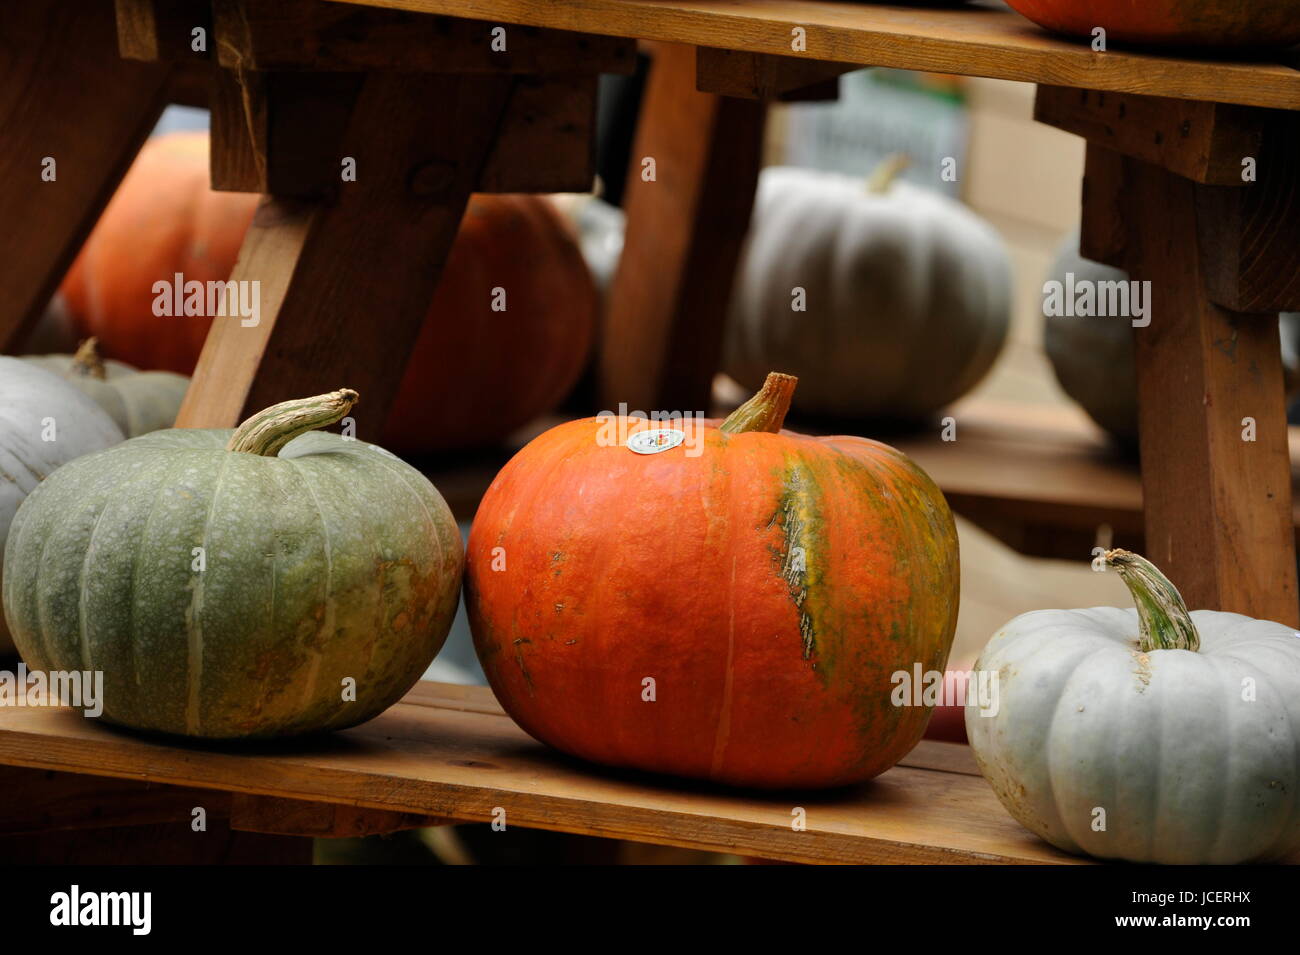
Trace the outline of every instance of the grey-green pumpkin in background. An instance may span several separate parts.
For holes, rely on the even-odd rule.
[[[23,356],[24,360],[56,373],[95,400],[113,419],[128,438],[173,426],[189,384],[188,377],[166,371],[140,371],[125,363],[101,358],[95,337],[85,339],[75,355],[57,354]]]
[[[1092,419],[1126,448],[1135,449],[1138,442],[1138,408],[1134,338],[1132,323],[1122,317],[1081,317],[1044,314],[1044,346],[1057,379],[1065,393],[1082,407]],[[1079,256],[1079,234],[1077,229],[1061,246],[1049,271],[1048,280],[1065,283],[1067,274],[1074,273],[1076,283],[1082,280],[1096,283],[1129,281],[1129,273]],[[1300,378],[1300,313],[1285,313],[1280,316],[1281,349],[1289,391]]]
[[[314,430],[344,417],[357,395],[344,391],[274,406],[250,418],[237,430],[164,429],[64,466],[36,489],[17,512],[6,549],[5,610],[15,643],[30,667],[51,670],[98,670],[104,673],[104,719],[141,730],[208,738],[277,737],[357,725],[391,706],[418,680],[444,642],[458,601],[464,551],[455,521],[440,494],[418,471],[376,446]]]

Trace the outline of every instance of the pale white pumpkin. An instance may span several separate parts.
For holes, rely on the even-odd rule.
[[[154,431],[172,427],[189,384],[188,377],[166,371],[140,371],[125,363],[102,358],[98,353],[96,339],[92,337],[83,342],[75,355],[59,354],[25,356],[24,360],[56,373],[89,396],[105,410],[128,438]]]
[[[992,366],[1006,338],[1011,308],[1010,260],[996,231],[958,201],[883,175],[868,182],[839,174],[789,167],[770,167],[760,175],[751,228],[736,278],[728,321],[723,370],[753,392],[773,367],[800,378],[800,407],[811,413],[838,417],[923,419],[971,390]]]
[[[1138,437],[1138,410],[1133,322],[1125,317],[1071,316],[1046,313],[1047,297],[1044,293],[1044,346],[1061,389],[1084,409],[1092,419],[1125,447],[1136,448]],[[1073,274],[1076,287],[1080,282],[1097,283],[1129,281],[1128,272],[1081,257],[1078,252],[1080,233],[1076,230],[1060,246],[1046,281],[1067,284],[1067,276]],[[1285,313],[1280,316],[1281,349],[1290,392],[1300,381],[1300,313]]]
[[[3,577],[3,552],[9,529],[18,507],[39,482],[58,467],[82,455],[124,441],[124,435],[109,415],[93,400],[55,374],[22,359],[0,356],[0,581]],[[12,652],[13,644],[0,614],[0,652]]]
[[[623,210],[590,193],[563,193],[550,195],[552,202],[563,215],[577,234],[582,255],[601,294],[607,294],[623,250],[626,220]]]
[[[966,731],[979,767],[1008,811],[1024,826],[1064,851],[1142,863],[1227,864],[1275,859],[1300,848],[1300,639],[1290,627],[1233,613],[1186,610],[1174,587],[1150,563],[1125,551],[1106,555],[1133,592],[1138,609],[1043,610],[1020,615],[1000,630],[984,649],[975,668],[998,675],[992,702],[967,698]]]

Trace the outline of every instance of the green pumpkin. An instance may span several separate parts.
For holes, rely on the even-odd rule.
[[[128,438],[173,426],[190,381],[187,377],[166,371],[140,371],[127,364],[102,358],[95,336],[85,340],[74,355],[58,354],[24,356],[24,360],[56,373],[88,395],[108,413]]]
[[[345,416],[357,395],[345,390],[275,406],[250,418],[237,431],[164,429],[65,465],[38,487],[17,511],[7,544],[3,604],[15,644],[32,669],[104,671],[103,718],[136,729],[205,738],[277,737],[356,725],[390,707],[419,679],[446,638],[457,604],[464,558],[461,537],[444,499],[422,474],[376,446],[314,430]]]

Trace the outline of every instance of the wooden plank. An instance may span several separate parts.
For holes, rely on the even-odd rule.
[[[1256,160],[1256,179],[1239,188],[1203,188],[1196,190],[1197,220],[1208,294],[1214,302],[1236,311],[1255,313],[1300,310],[1300,114],[1252,110],[1262,141],[1256,152],[1242,154]]]
[[[230,798],[230,827],[238,831],[317,838],[353,838],[445,824],[447,820],[421,814],[396,812],[241,793],[234,793]]]
[[[1291,479],[1279,337],[1274,316],[1233,313],[1211,302],[1198,242],[1196,190],[1203,187],[1147,163],[1126,158],[1122,205],[1130,239],[1125,261],[1133,280],[1151,282],[1149,327],[1135,329],[1147,555],[1175,582],[1190,606],[1240,612],[1294,626],[1299,625]],[[1245,440],[1247,423],[1253,423],[1253,438]]]
[[[234,282],[260,282],[261,315],[257,326],[245,326],[238,317],[215,320],[177,421],[181,427],[231,427],[252,411],[287,398],[349,386],[362,394],[355,412],[360,437],[379,433],[457,229],[465,205],[494,142],[513,80],[507,77],[469,77],[374,74],[366,79],[342,142],[342,154],[356,159],[357,179],[339,188],[336,201],[301,202],[271,198],[259,208],[231,277]]]
[[[794,29],[803,29],[808,58],[868,65],[987,77],[1055,85],[1300,110],[1300,72],[1280,62],[1205,61],[1167,53],[1114,49],[1099,55],[1086,43],[1055,37],[1011,11],[963,4],[954,8],[783,0],[584,0],[580,3],[556,3],[548,0],[382,0],[330,0],[342,4],[371,6],[642,39],[789,56]]]
[[[246,70],[318,70],[536,74],[581,72],[632,73],[635,68],[635,43],[624,38],[526,27],[493,27],[480,21],[427,16],[402,11],[333,5],[313,0],[212,0],[221,66]],[[493,29],[505,31],[494,37]]]
[[[99,829],[54,832],[31,835],[0,836],[0,863],[11,865],[95,866],[104,865],[309,865],[312,859],[312,843],[309,839],[232,831],[223,819],[216,819],[204,832],[193,832],[187,822],[107,827]]]
[[[500,133],[484,166],[476,192],[585,192],[592,189],[596,171],[596,134],[597,78],[595,74],[557,74],[544,76],[520,77],[516,80]]]
[[[1045,86],[1038,87],[1034,113],[1037,120],[1088,139],[1091,143],[1161,166],[1196,182],[1242,187],[1242,157],[1259,156],[1263,130],[1255,112],[1249,108],[1210,102],[1201,102]]]
[[[171,823],[190,825],[194,817],[194,810],[199,807],[214,821],[229,816],[230,796],[224,793],[161,785],[144,781],[0,766],[0,836]]]
[[[118,55],[112,7],[106,3],[70,4],[49,0],[0,4],[0,63],[4,63],[4,83],[0,85],[0,125],[5,141],[0,153],[0,221],[10,225],[0,232],[0,348],[20,340],[39,316],[166,103],[168,69],[164,66],[123,61]],[[41,177],[52,168],[55,178],[48,182]]]
[[[698,92],[695,88],[695,56],[689,47],[663,45],[655,48],[623,200],[627,221],[625,244],[609,295],[606,324],[600,344],[599,373],[601,399],[610,410],[625,401],[631,409],[695,411],[708,408],[712,380],[720,360],[724,319],[735,270],[748,225],[758,173],[766,108],[763,103]],[[648,181],[646,160],[653,160],[654,180]]]
[[[191,749],[107,729],[66,709],[16,707],[0,709],[0,763],[98,775],[132,777],[145,773],[155,782],[470,821],[487,821],[504,809],[506,824],[801,862],[1077,863],[1086,861],[1059,852],[1024,831],[1005,812],[956,744],[924,743],[907,761],[865,786],[846,791],[798,794],[739,793],[691,783],[583,766],[535,743],[492,704],[484,688],[418,688],[405,700],[368,724],[325,738],[267,747]],[[806,830],[792,829],[795,807],[806,810]]]
[[[796,56],[780,56],[706,47],[697,49],[697,90],[727,96],[766,100],[799,98],[799,92],[811,88],[821,91],[826,89],[826,84],[844,73],[859,69],[859,65],[822,61]]]
[[[204,0],[115,0],[116,24],[120,55],[124,58],[143,61],[177,61],[208,60],[212,49],[212,21],[210,5]],[[203,30],[201,48],[196,50],[196,30]]]

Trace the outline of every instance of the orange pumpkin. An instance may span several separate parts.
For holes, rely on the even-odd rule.
[[[490,444],[554,406],[574,384],[590,352],[598,319],[599,295],[570,230],[546,198],[524,195],[476,195],[471,199],[426,320],[407,365],[397,399],[379,441],[396,452],[413,454]],[[259,198],[253,195],[210,191],[208,184],[208,135],[202,132],[173,134],[151,140],[141,152],[64,281],[62,292],[81,335],[97,337],[105,355],[143,368],[192,373],[212,320],[198,317],[155,317],[153,284],[182,272],[186,280],[224,280],[229,276]],[[505,311],[493,310],[495,288],[504,290]]]
[[[1091,38],[1095,29],[1103,27],[1109,40],[1146,44],[1219,48],[1263,47],[1284,48],[1300,41],[1300,13],[1294,0],[1089,0],[1007,0],[1009,5],[1034,22],[1055,32]]]
[[[154,138],[146,143],[65,277],[61,291],[81,337],[97,337],[103,354],[145,370],[164,370],[191,375],[211,322],[201,317],[158,317],[153,314],[154,284],[160,280],[171,283],[176,272],[203,283],[228,279],[259,198],[250,194],[213,192],[209,187],[208,136],[205,132],[185,132]]]
[[[591,761],[754,787],[822,787],[863,781],[888,769],[919,741],[931,712],[927,706],[894,704],[895,673],[944,669],[954,633],[958,599],[958,551],[954,522],[939,488],[905,456],[884,444],[857,437],[809,437],[780,430],[795,384],[789,376],[771,375],[761,391],[720,426],[614,417],[582,419],[555,427],[526,446],[501,471],[481,502],[469,539],[466,596],[476,650],[499,702],[528,733],[555,748]]]

